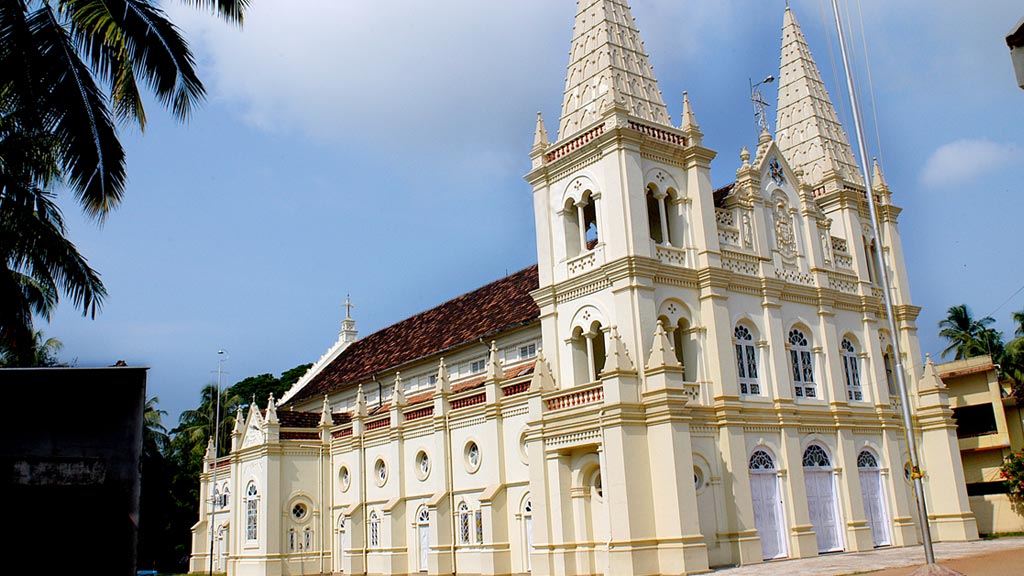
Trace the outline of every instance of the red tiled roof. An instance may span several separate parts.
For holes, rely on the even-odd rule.
[[[421,358],[438,354],[457,347],[538,320],[540,312],[530,293],[538,287],[538,270],[534,265],[383,329],[355,342],[311,380],[296,396],[292,402],[335,391],[348,385],[367,380],[375,373],[384,372]]]
[[[713,203],[716,208],[720,208],[724,206],[725,199],[732,191],[736,183],[734,182],[719,188],[713,191]]]
[[[282,428],[318,428],[321,416],[320,412],[312,412],[296,411],[285,409],[283,410],[278,410],[277,414],[279,423]],[[333,423],[336,425],[346,423],[350,421],[350,417],[348,413],[332,413]],[[266,409],[261,411],[264,416],[266,416]]]

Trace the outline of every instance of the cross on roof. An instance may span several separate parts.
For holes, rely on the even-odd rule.
[[[350,300],[350,295],[346,294],[346,299],[343,305],[346,309],[346,319],[351,319],[351,309],[355,307]]]

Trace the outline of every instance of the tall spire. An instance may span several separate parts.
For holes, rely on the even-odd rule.
[[[670,126],[667,109],[629,7],[624,0],[577,0],[577,10],[558,136],[559,141],[591,125],[608,107],[616,106],[639,119]]]
[[[860,173],[848,138],[843,130],[802,31],[791,9],[787,6],[784,17],[775,141],[793,169],[802,168],[807,176],[808,184],[815,187],[823,183],[831,174],[852,184],[863,186],[863,178]]]

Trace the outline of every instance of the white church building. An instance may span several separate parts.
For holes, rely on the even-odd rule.
[[[978,531],[969,506],[947,390],[920,352],[898,225],[900,212],[877,164],[869,191],[793,11],[785,9],[775,135],[763,132],[753,151],[741,150],[733,184],[712,190],[708,150],[688,98],[679,123],[671,119],[625,0],[579,0],[557,139],[551,141],[539,115],[527,181],[533,187],[537,264],[360,339],[347,313],[337,342],[284,397],[238,415],[228,457],[207,456],[201,479],[200,519],[193,529],[192,572],[225,571],[232,576],[319,574],[676,575],[704,572],[713,567],[919,543],[920,539],[890,345],[897,338],[904,352],[934,536],[939,540],[975,540]],[[874,256],[879,250],[891,272],[898,334],[888,333]],[[870,232],[867,201],[875,201],[881,222],[880,239]]]

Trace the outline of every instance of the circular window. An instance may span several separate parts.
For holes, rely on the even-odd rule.
[[[291,511],[293,518],[297,521],[301,521],[306,518],[308,511],[307,506],[302,503],[296,503],[293,507]]]
[[[378,459],[376,463],[374,468],[376,477],[377,485],[382,486],[386,483],[388,476],[388,472],[386,464],[383,459]]]
[[[426,479],[429,475],[431,469],[430,466],[430,460],[425,451],[420,451],[416,458],[416,467],[417,475],[420,480]]]
[[[528,464],[527,439],[527,433],[525,429],[520,433],[519,440],[519,448],[521,461],[525,464]]]
[[[704,485],[704,479],[703,472],[700,467],[694,466],[693,470],[694,484],[696,490],[700,490]]]
[[[912,482],[912,466],[910,462],[906,462],[904,466],[904,477],[907,482]]]
[[[475,442],[471,441],[466,445],[465,452],[465,461],[467,469],[470,473],[474,473],[479,469],[481,461],[481,452],[479,447]]]
[[[350,473],[347,467],[342,466],[339,472],[339,481],[342,492],[344,492],[348,490],[350,486]]]

